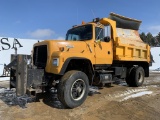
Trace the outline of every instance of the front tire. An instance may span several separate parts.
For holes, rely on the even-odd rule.
[[[69,72],[65,73],[63,77],[62,77],[58,86],[58,97],[61,102],[65,107],[70,108],[74,108],[80,106],[86,99],[88,95],[89,89],[89,87],[88,78],[86,74],[80,71],[76,71],[72,70],[73,71],[67,71]]]

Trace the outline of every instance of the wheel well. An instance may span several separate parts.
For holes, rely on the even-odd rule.
[[[92,80],[93,73],[93,69],[91,61],[86,59],[71,59],[69,62],[65,71],[65,73],[68,71],[72,70],[76,70],[84,72],[88,77],[89,80]]]

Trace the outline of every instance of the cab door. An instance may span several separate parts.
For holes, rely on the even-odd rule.
[[[111,32],[109,32],[110,30],[110,25],[108,28],[108,26],[103,28],[97,27],[95,27],[95,63],[101,65],[108,65],[112,64],[113,58],[113,49],[112,40],[113,40],[111,36]]]

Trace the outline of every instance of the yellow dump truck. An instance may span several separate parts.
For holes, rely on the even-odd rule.
[[[76,25],[67,31],[66,40],[45,40],[41,42],[36,43],[33,48],[33,53],[31,56],[27,55],[20,55],[12,56],[12,62],[5,68],[11,68],[11,80],[10,84],[11,88],[15,87],[17,90],[17,96],[23,95],[27,93],[29,95],[35,95],[40,92],[44,92],[49,89],[54,88],[57,92],[58,98],[65,107],[73,108],[79,106],[84,102],[87,97],[89,90],[89,86],[104,86],[113,82],[118,79],[122,80],[125,79],[128,85],[131,86],[137,87],[142,85],[144,81],[144,77],[149,77],[150,48],[150,46],[146,44],[140,39],[138,31],[141,21],[129,18],[113,13],[111,13],[108,18],[96,18],[92,21],[87,23],[83,22],[81,25]],[[27,62],[30,60],[32,62]]]

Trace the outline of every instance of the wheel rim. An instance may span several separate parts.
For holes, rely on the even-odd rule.
[[[85,82],[81,79],[77,79],[72,85],[71,90],[71,96],[73,100],[77,101],[83,98],[84,94],[85,94],[86,88]]]
[[[143,76],[141,72],[139,72],[138,75],[138,81],[139,83],[143,82]]]

